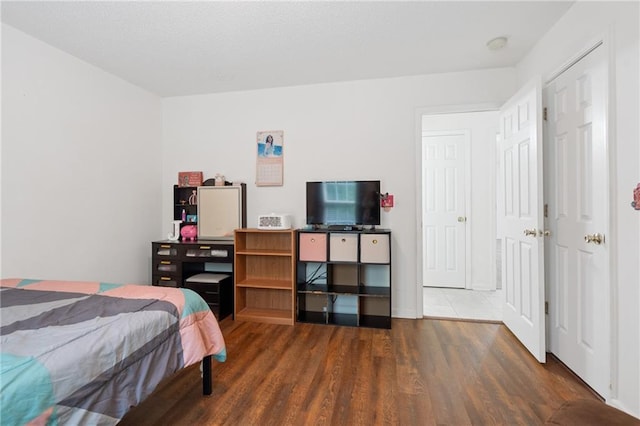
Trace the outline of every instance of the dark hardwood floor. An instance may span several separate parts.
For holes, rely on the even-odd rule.
[[[394,319],[390,330],[300,324],[285,326],[233,321],[228,318],[220,323],[227,344],[228,360],[224,363],[213,362],[214,388],[212,397],[202,397],[199,366],[191,367],[176,375],[121,421],[121,425],[296,425],[320,424],[341,425],[541,425],[564,401],[599,398],[552,356],[544,366],[535,361],[508,330],[501,324],[427,319],[417,320]]]

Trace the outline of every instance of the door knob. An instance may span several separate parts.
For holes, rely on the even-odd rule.
[[[461,222],[466,222],[466,217],[461,216],[457,218],[457,221],[463,223]]]
[[[603,243],[604,241],[604,235],[597,233],[593,234],[591,234],[585,235],[584,239],[586,243],[593,243],[599,245]]]
[[[536,229],[525,229],[524,231],[524,235],[529,236],[537,237],[538,232]]]

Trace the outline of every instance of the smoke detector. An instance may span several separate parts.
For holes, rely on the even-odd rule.
[[[508,41],[507,37],[501,36],[502,37],[497,37],[488,41],[486,45],[487,45],[488,49],[494,51],[500,50],[506,46]]]

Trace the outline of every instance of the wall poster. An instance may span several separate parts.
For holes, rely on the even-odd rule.
[[[256,177],[256,186],[283,186],[283,130],[277,130],[275,131],[261,131],[257,132],[257,154]]]

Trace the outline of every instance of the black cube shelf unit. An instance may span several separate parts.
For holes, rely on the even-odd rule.
[[[297,299],[296,316],[298,322],[380,328],[391,329],[391,231],[382,229],[370,230],[337,230],[297,230],[298,246],[296,276]]]

